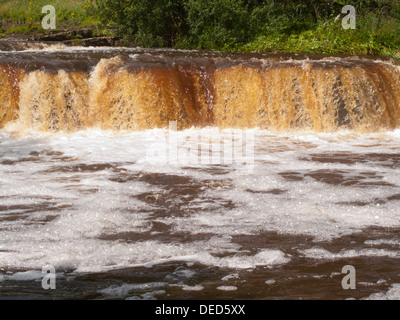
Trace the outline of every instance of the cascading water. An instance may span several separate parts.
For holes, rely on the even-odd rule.
[[[303,57],[295,55],[224,54],[213,52],[110,48],[41,48],[0,52],[0,284],[3,297],[160,299],[221,298],[267,299],[272,298],[399,298],[399,248],[400,124],[400,68],[390,61],[360,57]],[[56,271],[57,290],[45,291],[40,284],[42,266],[53,265]],[[353,265],[357,271],[357,290],[344,290],[341,285],[344,265]]]
[[[162,53],[124,54],[108,58],[97,59],[93,57],[90,64],[68,56],[40,57],[40,52],[20,57],[16,54],[5,62],[0,63],[2,117],[0,126],[7,126],[12,120],[21,132],[26,128],[42,131],[74,131],[92,127],[116,130],[139,130],[166,127],[170,121],[177,121],[179,128],[214,126],[221,128],[255,128],[284,131],[297,129],[318,132],[334,132],[340,129],[351,129],[359,131],[378,131],[382,129],[394,129],[399,125],[400,73],[399,67],[388,62],[351,58],[281,59],[265,56],[247,58],[240,55],[213,57],[204,56],[188,57],[181,53],[167,55]]]

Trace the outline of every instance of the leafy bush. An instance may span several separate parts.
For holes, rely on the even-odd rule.
[[[172,46],[175,42],[178,35],[186,32],[184,5],[184,1],[162,0],[134,0],[130,1],[120,0],[99,0],[98,5],[99,11],[103,22],[110,22],[112,27],[116,28],[120,34],[134,36],[136,43],[147,47],[156,46]]]
[[[187,20],[190,31],[189,34],[191,42],[196,47],[200,49],[209,48],[207,49],[232,48],[247,41],[249,36],[249,21],[250,15],[245,5],[242,0],[189,0],[185,5],[187,12]]]
[[[122,35],[131,36],[135,44],[147,47],[151,46],[166,47],[227,50],[232,51],[273,51],[323,53],[337,53],[396,54],[400,45],[400,2],[395,0],[280,0],[156,0],[97,0],[99,9],[97,13],[104,23]],[[344,30],[341,26],[341,21],[344,16],[341,12],[344,5],[352,5],[356,8],[357,20],[357,30]]]

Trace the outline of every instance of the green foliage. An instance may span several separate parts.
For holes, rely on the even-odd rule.
[[[134,36],[136,43],[147,47],[156,46],[172,46],[176,41],[178,35],[186,31],[184,1],[162,0],[133,0],[129,1],[121,0],[98,0],[98,6],[102,21],[108,23],[121,34]]]
[[[391,56],[400,59],[400,3],[392,0],[380,1],[369,1],[310,1],[308,6],[302,4],[298,1],[293,1],[291,9],[280,11],[269,10],[268,15],[274,14],[273,19],[277,22],[284,21],[288,24],[283,27],[281,23],[275,24],[268,24],[264,31],[256,32],[256,37],[239,49],[246,51],[273,52],[299,52],[321,54],[366,54]],[[356,9],[356,29],[343,30],[341,23],[344,16],[341,11],[345,4],[352,4]],[[270,0],[265,2],[276,9],[276,1]],[[293,10],[297,12],[297,16],[292,14]],[[258,12],[254,9],[253,14]]]
[[[31,24],[28,26],[17,26],[9,28],[6,32],[6,34],[24,34],[40,29],[40,25],[38,24]]]
[[[194,47],[201,49],[233,48],[239,44],[245,43],[249,36],[249,21],[250,15],[243,1],[239,0],[188,0],[185,6],[187,13],[187,19],[190,32],[190,40]]]
[[[212,49],[232,51],[273,51],[319,53],[390,54],[395,55],[400,45],[400,2],[395,0],[280,0],[181,0],[177,1],[163,0],[158,1],[152,0],[97,0],[102,21],[117,30],[120,34],[133,36],[135,44],[146,47],[151,46],[165,46],[190,49]],[[357,30],[344,30],[341,26],[341,21],[344,16],[341,12],[344,5],[354,5],[357,13]]]
[[[29,28],[31,26],[40,25],[42,18],[46,15],[41,12],[44,5],[53,5],[56,10],[57,29],[70,28],[72,26],[83,27],[95,25],[99,24],[99,19],[97,17],[97,10],[94,1],[96,0],[72,0],[68,1],[62,0],[0,0],[0,15],[2,23],[12,24],[15,27],[26,27],[24,32],[22,28],[20,29],[21,33],[31,32],[37,29]]]
[[[168,47],[190,49],[209,49],[229,51],[294,52],[340,54],[338,53],[389,55],[400,58],[400,1],[396,0],[218,0],[30,0],[0,0],[0,15],[3,21],[14,26],[9,30],[2,30],[2,34],[15,32],[28,33],[35,29],[43,17],[40,10],[43,5],[50,4],[55,6],[57,14],[57,28],[80,28],[88,26],[97,26],[96,34],[122,36],[122,44],[149,47]],[[353,5],[356,9],[356,30],[344,30],[340,24],[344,16],[341,12],[344,5]]]
[[[277,1],[273,0],[267,0],[252,10],[251,17],[251,23],[252,33],[257,35],[266,34],[280,34],[278,35],[287,34],[298,33],[312,26],[315,22],[313,14],[313,10],[309,5],[300,3],[301,4],[294,3],[286,4],[288,5],[281,4]]]

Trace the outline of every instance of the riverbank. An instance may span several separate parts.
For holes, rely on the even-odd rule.
[[[9,47],[18,49],[18,42],[22,47],[31,45],[41,42],[46,44],[57,43],[61,43],[65,45],[78,45],[82,46],[91,45],[113,45],[112,38],[105,29],[99,29],[99,20],[92,10],[92,1],[79,1],[75,0],[66,2],[55,0],[50,3],[56,8],[56,30],[45,30],[41,23],[44,16],[41,11],[44,6],[49,4],[48,1],[41,0],[26,2],[28,1],[9,1],[5,0],[0,3],[0,15],[2,18],[0,24],[0,36],[1,42],[0,47],[6,49]]]
[[[152,7],[146,5],[147,1],[142,2],[137,8],[128,3],[123,7],[108,0],[92,0],[63,2],[59,0],[51,1],[57,12],[57,30],[44,30],[40,24],[44,16],[41,12],[41,8],[48,3],[44,0],[26,2],[21,0],[13,1],[4,0],[0,5],[0,14],[3,18],[0,24],[0,38],[12,41],[37,41],[49,43],[60,42],[66,45],[89,46],[157,47],[161,48],[214,50],[227,52],[292,53],[343,55],[366,55],[390,57],[400,61],[400,5],[390,1],[385,5],[357,8],[356,29],[343,29],[342,21],[347,16],[341,13],[341,1],[326,2],[317,0],[312,8],[298,1],[292,5],[284,4],[271,4],[269,0],[256,6],[240,1],[232,8],[226,5],[227,0],[218,0],[220,14],[213,11],[212,4],[205,7],[195,7],[195,0],[164,8],[162,3]],[[172,16],[168,17],[159,12],[170,12]]]

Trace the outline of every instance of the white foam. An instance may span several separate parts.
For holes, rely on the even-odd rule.
[[[367,245],[375,246],[382,245],[399,246],[400,246],[400,240],[394,239],[379,239],[375,240],[366,240],[364,243]]]
[[[8,280],[21,281],[25,281],[38,280],[43,278],[45,276],[44,275],[41,271],[33,270],[29,270],[31,271],[19,272],[15,273],[11,275],[6,276],[5,279]]]
[[[196,273],[195,271],[188,269],[179,268],[173,272],[173,275],[183,278],[189,278],[193,277]]]
[[[365,300],[399,300],[400,298],[400,284],[393,284],[389,289],[387,292],[379,293],[375,293],[370,295],[369,297],[365,298]]]
[[[24,245],[21,251],[21,243],[3,243],[6,248],[16,248],[11,252],[1,252],[0,257],[0,266],[6,266],[32,268],[36,266],[53,265],[56,269],[67,268],[76,268],[76,272],[100,271],[131,266],[146,266],[150,267],[155,264],[171,261],[194,261],[208,265],[213,265],[226,268],[245,269],[261,265],[277,265],[287,263],[290,259],[286,258],[284,254],[278,250],[273,250],[252,256],[245,255],[219,258],[207,253],[211,249],[206,242],[199,242],[184,244],[163,244],[156,241],[150,241],[134,243],[124,243],[103,241],[82,238],[84,239],[71,239],[62,241],[34,242],[27,243],[23,240]]]
[[[157,300],[156,296],[162,295],[166,293],[166,291],[164,290],[155,290],[157,291],[147,292],[146,293],[139,295],[141,296],[134,296],[126,298],[126,300]]]
[[[332,260],[346,258],[359,257],[363,256],[374,257],[381,257],[400,258],[400,252],[396,251],[389,250],[383,249],[363,249],[355,250],[357,249],[347,250],[343,250],[337,253],[333,253],[323,248],[316,247],[309,249],[303,250],[299,250],[299,253],[308,258],[317,259],[325,259]]]
[[[219,286],[218,285],[217,290],[226,291],[236,291],[238,288],[235,286]]]
[[[239,275],[238,273],[234,273],[223,277],[224,278],[221,278],[222,281],[226,281],[234,279],[239,279]]]
[[[205,288],[204,287],[200,285],[190,286],[186,285],[182,285],[182,290],[187,291],[201,291]]]
[[[238,269],[247,269],[254,268],[258,266],[271,266],[285,264],[289,262],[290,258],[285,255],[282,251],[278,250],[262,250],[262,251],[253,256],[249,256],[243,255],[230,257],[218,258],[213,258],[210,260],[214,261],[214,264],[222,267]],[[210,259],[205,259],[206,261]]]
[[[157,263],[177,260],[189,263],[197,262],[232,269],[253,269],[259,266],[277,266],[291,262],[292,258],[282,248],[266,249],[257,247],[258,251],[252,255],[233,240],[236,235],[256,235],[271,231],[283,234],[308,235],[315,241],[332,239],[358,232],[367,227],[400,227],[397,200],[375,203],[375,199],[384,199],[398,193],[397,187],[379,186],[366,187],[330,185],[306,176],[302,181],[288,181],[280,173],[290,171],[307,172],[314,170],[347,170],[343,177],[350,177],[358,172],[373,171],[382,176],[382,181],[400,185],[398,169],[371,163],[337,163],[329,164],[300,160],[314,154],[340,152],[364,154],[369,152],[395,154],[400,150],[400,131],[370,135],[328,134],[281,135],[256,130],[255,172],[243,174],[236,164],[223,166],[224,174],[213,174],[208,165],[197,164],[190,169],[171,163],[161,165],[146,156],[162,146],[163,128],[131,133],[114,133],[97,130],[89,130],[72,134],[58,134],[17,138],[0,129],[0,206],[11,208],[0,213],[4,215],[18,214],[20,219],[3,221],[0,236],[0,267],[38,269],[47,264],[60,268],[69,267],[84,272],[141,265],[151,266]],[[165,174],[185,176],[197,182],[207,181],[191,202],[175,196],[171,199],[186,209],[196,209],[188,215],[151,217],[151,205],[139,200],[137,196],[144,193],[167,196],[170,191],[163,186],[133,178],[124,183],[113,179],[126,173],[109,168],[99,171],[74,172],[57,170],[58,167],[88,164],[116,163],[129,174]],[[101,237],[133,232],[138,234],[151,232],[155,221],[169,226],[171,233],[185,233],[189,235],[214,234],[208,240],[171,243],[162,243],[156,240],[136,242],[107,240]],[[398,258],[398,251],[374,248],[359,250],[349,250],[333,253],[321,248],[299,251],[303,256],[320,259],[330,259],[365,255]],[[1,164],[5,160],[29,159],[31,152],[59,151],[70,160],[63,162],[45,154],[38,162],[23,161],[12,164]],[[368,240],[367,245],[375,246],[386,244],[398,246],[398,239]],[[177,133],[183,139],[195,136],[200,132],[194,128]],[[208,128],[201,131],[208,137],[219,131],[214,128]],[[355,201],[367,202],[365,206],[343,205]],[[43,223],[38,222],[45,215],[51,215],[53,220]],[[210,179],[220,182],[219,187],[209,184]],[[282,190],[271,194],[269,190]]]
[[[150,282],[152,283],[132,284],[125,283],[120,286],[118,286],[114,285],[98,291],[100,293],[107,296],[114,296],[114,297],[118,296],[122,297],[127,295],[133,291],[147,291],[149,290],[161,288],[167,286],[167,283],[161,282]]]

